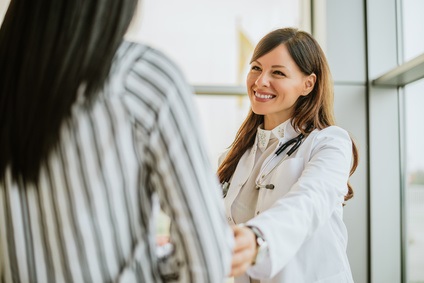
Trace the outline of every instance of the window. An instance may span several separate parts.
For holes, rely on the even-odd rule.
[[[139,19],[132,32],[132,36],[162,50],[172,58],[183,70],[192,85],[230,85],[239,84],[244,70],[244,66],[248,59],[252,47],[264,34],[273,29],[284,26],[300,26],[302,21],[300,14],[300,1],[284,0],[267,0],[263,1],[245,0],[214,1],[210,0],[182,0],[178,1],[166,0],[143,0],[140,6]]]
[[[304,15],[307,1],[301,0],[267,0],[263,1],[249,0],[231,0],[227,1],[219,0],[182,0],[178,1],[166,0],[145,0],[141,2],[139,17],[129,34],[129,38],[147,43],[163,51],[179,65],[189,81],[197,90],[199,86],[209,86],[212,92],[196,96],[199,116],[212,165],[216,168],[218,164],[218,156],[231,144],[237,130],[247,114],[250,105],[247,96],[243,95],[245,78],[249,67],[248,63],[255,45],[261,37],[273,29],[290,26],[304,29],[308,22]],[[233,93],[233,86],[240,86],[241,92]],[[222,95],[218,95],[213,89],[219,89]]]
[[[424,10],[424,1],[420,0],[402,0],[402,21],[403,45],[404,61],[408,61],[413,58],[419,55],[424,53],[424,40],[420,35],[424,34],[424,19],[422,15],[422,11]]]
[[[424,79],[419,81],[405,86],[405,127],[406,165],[406,179],[404,198],[406,229],[406,273],[409,283],[413,283],[424,282],[424,180],[424,149],[422,145],[424,144],[424,133],[422,130],[422,121],[424,121],[424,114],[423,110],[424,104]]]
[[[424,174],[424,133],[422,129],[422,121],[424,121],[424,78],[413,83],[406,85],[404,89],[405,145],[405,167],[404,204],[405,222],[404,228],[405,240],[405,270],[407,282],[412,283],[424,282]],[[417,35],[424,34],[424,19],[421,12],[424,10],[424,1],[416,0],[402,0],[402,13],[403,57],[404,61],[408,61],[424,53],[424,39]]]

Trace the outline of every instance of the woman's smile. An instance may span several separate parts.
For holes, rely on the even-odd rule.
[[[259,92],[255,91],[254,94],[256,101],[261,102],[266,102],[270,100],[275,98],[276,97],[275,95],[264,92]]]

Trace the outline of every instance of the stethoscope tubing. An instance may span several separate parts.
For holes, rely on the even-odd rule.
[[[295,143],[291,149],[287,152],[288,157],[289,156],[296,150],[297,150],[301,143],[304,136],[302,133],[296,137],[288,141],[279,147],[274,154],[277,156],[281,154],[284,150],[292,144]]]
[[[264,181],[279,165],[296,151],[300,146],[304,137],[305,136],[301,133],[296,137],[279,146],[273,155],[265,164],[260,171],[260,172],[255,182],[256,188],[256,189],[265,188],[270,189],[274,189],[274,185],[273,184],[269,184],[265,185],[261,184],[261,181]],[[265,171],[272,161],[280,155],[285,150],[292,144],[294,144],[282,159],[265,174]]]

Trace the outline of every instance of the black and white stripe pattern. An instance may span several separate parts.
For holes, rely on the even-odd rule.
[[[0,186],[0,282],[163,282],[172,276],[161,272],[178,268],[179,282],[222,282],[229,270],[231,257],[232,236],[225,220],[217,180],[214,176],[201,141],[190,89],[176,67],[160,52],[139,44],[124,42],[118,51],[109,81],[90,112],[77,102],[72,111],[72,118],[62,126],[60,143],[41,170],[39,184],[35,186],[12,182],[9,171]],[[172,220],[171,236],[176,248],[174,255],[161,261],[156,257],[155,228],[159,204]]]

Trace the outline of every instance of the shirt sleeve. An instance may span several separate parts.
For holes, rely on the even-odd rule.
[[[150,110],[154,112],[154,122],[149,130],[148,146],[146,148],[150,170],[148,178],[152,188],[159,197],[162,209],[166,212],[171,219],[171,236],[174,247],[172,257],[160,262],[160,270],[169,270],[176,266],[179,271],[178,282],[223,282],[230,270],[233,238],[230,228],[225,219],[223,204],[217,178],[213,171],[201,137],[192,90],[188,85],[177,67],[158,51],[150,50],[144,57],[147,63],[138,68],[149,76],[145,83],[149,84],[149,89],[155,91],[157,96],[143,99],[152,99]]]

